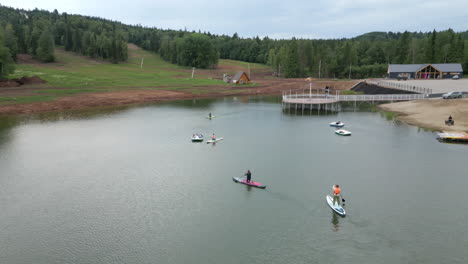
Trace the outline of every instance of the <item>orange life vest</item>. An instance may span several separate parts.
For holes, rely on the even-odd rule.
[[[339,195],[341,191],[339,187],[335,187],[334,190],[334,195]]]

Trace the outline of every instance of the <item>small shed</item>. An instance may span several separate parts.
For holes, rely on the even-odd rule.
[[[247,84],[250,80],[248,76],[245,72],[241,71],[238,71],[235,76],[231,79],[233,84]]]

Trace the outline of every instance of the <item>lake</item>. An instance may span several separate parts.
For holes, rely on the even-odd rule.
[[[204,263],[468,263],[467,205],[464,193],[468,183],[467,170],[468,146],[436,142],[434,133],[398,122],[390,115],[364,107],[337,113],[305,114],[282,110],[280,99],[275,97],[256,98],[232,97],[215,100],[193,100],[120,108],[113,108],[0,118],[0,263]],[[332,184],[340,184],[348,215],[343,218],[333,213],[326,203],[325,196],[332,193]],[[242,176],[248,168],[252,171],[252,179],[268,185],[265,191],[232,182],[232,177]],[[189,140],[193,133],[203,133],[207,138],[213,133],[225,139],[215,144],[193,143]],[[329,123],[340,119],[353,134],[349,137],[336,136]],[[218,117],[211,120],[206,118],[209,112]]]

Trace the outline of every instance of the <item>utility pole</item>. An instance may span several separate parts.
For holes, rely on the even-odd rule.
[[[349,73],[349,79],[351,79],[351,65],[353,64],[350,64]]]
[[[278,77],[282,76],[281,75],[281,66],[279,63],[279,68]]]
[[[250,63],[248,63],[248,76],[251,81],[251,74],[250,67]]]
[[[319,72],[318,77],[320,80],[321,76],[321,59],[319,62]]]
[[[144,58],[143,59],[142,57],[141,62],[140,68],[142,69],[143,68]]]

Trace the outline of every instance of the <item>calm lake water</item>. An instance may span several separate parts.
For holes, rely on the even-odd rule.
[[[294,114],[283,112],[278,99],[227,98],[219,100],[186,101],[129,108],[40,115],[28,118],[20,117],[0,118],[0,263],[159,263],[234,263],[468,263],[468,204],[465,193],[468,183],[468,146],[438,143],[434,134],[387,118],[385,114],[368,111],[347,111],[326,115]],[[341,184],[348,214],[345,218],[335,216],[326,203],[325,198],[335,183]],[[253,172],[253,179],[268,185],[266,190],[252,188],[232,182],[232,177],[242,175],[248,168]],[[190,143],[190,136],[197,131],[207,136],[214,132],[225,139],[215,145]],[[347,129],[354,133],[351,137],[337,136],[328,124],[337,120],[345,121]],[[220,117],[210,120],[204,118],[209,112]]]

